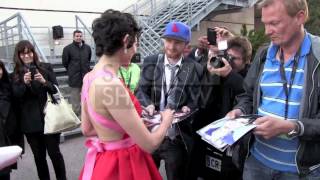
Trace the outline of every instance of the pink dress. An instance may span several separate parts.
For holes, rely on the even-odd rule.
[[[88,150],[85,160],[85,163],[79,178],[81,180],[161,180],[162,178],[150,154],[144,151],[126,134],[121,140],[105,142],[100,141],[97,137],[89,138],[86,141],[85,145],[87,146]],[[126,133],[116,121],[111,121],[94,111],[88,99],[88,92],[91,82],[98,77],[113,78],[111,73],[100,71],[93,74],[84,76],[82,92],[82,101],[87,102],[88,111],[90,118],[104,127],[112,129],[122,133]],[[141,106],[133,94],[128,89],[128,91],[138,113],[141,115]]]

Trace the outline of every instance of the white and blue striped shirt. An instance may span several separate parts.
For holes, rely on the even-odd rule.
[[[284,119],[286,96],[283,86],[282,79],[280,73],[280,61],[276,57],[279,47],[271,44],[269,48],[260,81],[261,99],[258,109],[258,114],[265,116],[269,116],[281,119]],[[295,158],[299,143],[298,138],[289,139],[284,134],[267,140],[259,136],[256,136],[256,140],[251,150],[251,152],[255,158],[265,165],[273,169],[281,171],[297,173],[297,167]],[[296,121],[299,116],[300,103],[302,98],[304,79],[304,69],[306,62],[306,56],[309,52],[311,47],[311,42],[309,36],[306,34],[301,47],[300,57],[290,94],[288,100],[288,113],[287,120],[292,121]],[[286,78],[288,81],[288,89],[290,81],[294,57],[291,57],[284,65]]]

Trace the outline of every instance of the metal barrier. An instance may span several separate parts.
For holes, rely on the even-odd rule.
[[[164,30],[166,24],[172,20],[184,22],[192,27],[200,23],[200,21],[204,18],[210,13],[222,5],[229,8],[229,5],[240,7],[248,7],[254,5],[258,0],[194,0],[139,0],[137,3],[130,6],[124,10],[124,11],[135,15],[139,23],[143,29],[143,32],[140,39],[140,46],[139,50],[141,51],[142,57],[152,54],[157,53],[161,47],[160,36]]]
[[[24,39],[29,40],[34,46],[36,50],[39,55],[39,58],[41,61],[48,62],[48,60],[39,46],[32,33],[29,25],[24,17],[19,13],[17,13],[12,16],[1,22],[0,23],[0,59],[5,63],[7,67],[9,72],[13,71],[13,60],[12,62],[14,52],[15,44],[20,41]]]

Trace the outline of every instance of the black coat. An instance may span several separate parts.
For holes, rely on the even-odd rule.
[[[242,71],[238,72],[231,71],[228,76],[224,77],[220,77],[216,75],[212,75],[206,70],[204,75],[202,81],[201,93],[202,95],[199,101],[200,110],[198,112],[196,116],[196,120],[194,126],[198,129],[218,119],[222,118],[230,111],[231,111],[236,103],[236,96],[244,92],[243,86],[242,85],[245,77],[249,67],[248,64]]]
[[[64,66],[67,70],[68,76],[68,83],[70,87],[76,87],[81,88],[82,86],[82,81],[85,74],[90,71],[91,50],[90,46],[89,46],[83,42],[81,47],[75,42],[74,42],[64,47],[62,57],[62,62]]]
[[[156,110],[159,110],[160,104],[161,93],[162,83],[162,78],[164,71],[164,55],[161,54],[160,56],[156,55],[150,56],[145,58],[143,65],[140,79],[137,92],[136,94],[140,102],[143,106],[147,106],[151,104],[155,104]],[[201,65],[188,58],[183,58],[182,65],[176,76],[178,81],[176,85],[180,88],[177,96],[179,100],[176,101],[176,109],[180,109],[184,106],[187,106],[192,109],[196,109],[198,106],[198,102],[200,86],[200,79],[202,78],[203,72]]]
[[[51,65],[47,63],[41,63],[39,71],[46,80],[48,82],[44,85],[37,81],[32,80],[30,85],[25,85],[22,79],[23,75],[20,75],[20,81],[13,81],[12,86],[13,90],[13,94],[19,103],[21,112],[21,119],[20,117],[21,122],[20,124],[22,132],[27,133],[43,132],[44,128],[44,108],[46,104],[47,100],[47,93],[53,94],[57,92],[57,91],[53,84],[57,85],[57,81]]]
[[[200,109],[195,116],[195,121],[193,125],[196,130],[197,130],[214,121],[215,120],[222,118],[231,110],[236,103],[236,96],[244,92],[242,84],[249,68],[249,64],[241,71],[237,73],[232,70],[227,77],[221,77],[217,75],[212,75],[208,72],[207,68],[208,50],[202,50],[204,51],[201,56],[195,57],[195,53],[198,48],[194,48],[189,55],[195,61],[202,65],[204,70],[204,74],[201,80],[201,95],[199,101],[199,105]]]
[[[16,102],[13,98],[12,95],[12,91],[10,82],[5,82],[0,80],[0,147],[5,146],[15,145],[19,145],[22,149],[24,145],[23,139],[23,135],[20,130],[19,123],[18,118],[19,120],[19,109]],[[2,174],[9,173],[12,168],[16,168],[16,164],[6,168],[0,171],[0,175]]]

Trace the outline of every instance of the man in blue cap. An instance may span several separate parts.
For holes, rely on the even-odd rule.
[[[193,60],[183,56],[184,50],[190,42],[191,36],[190,27],[181,22],[171,22],[166,25],[164,34],[162,36],[164,44],[164,53],[153,55],[145,58],[140,79],[137,94],[138,99],[145,108],[144,113],[152,116],[157,112],[162,111],[167,108],[173,109],[179,112],[187,114],[196,110],[198,98],[200,94],[200,81],[203,71],[201,65]],[[160,166],[160,161],[164,160],[168,180],[181,180],[186,179],[185,174],[186,166],[188,162],[191,149],[191,122],[190,117],[173,125],[168,131],[165,139],[158,149],[153,154],[156,165]]]

